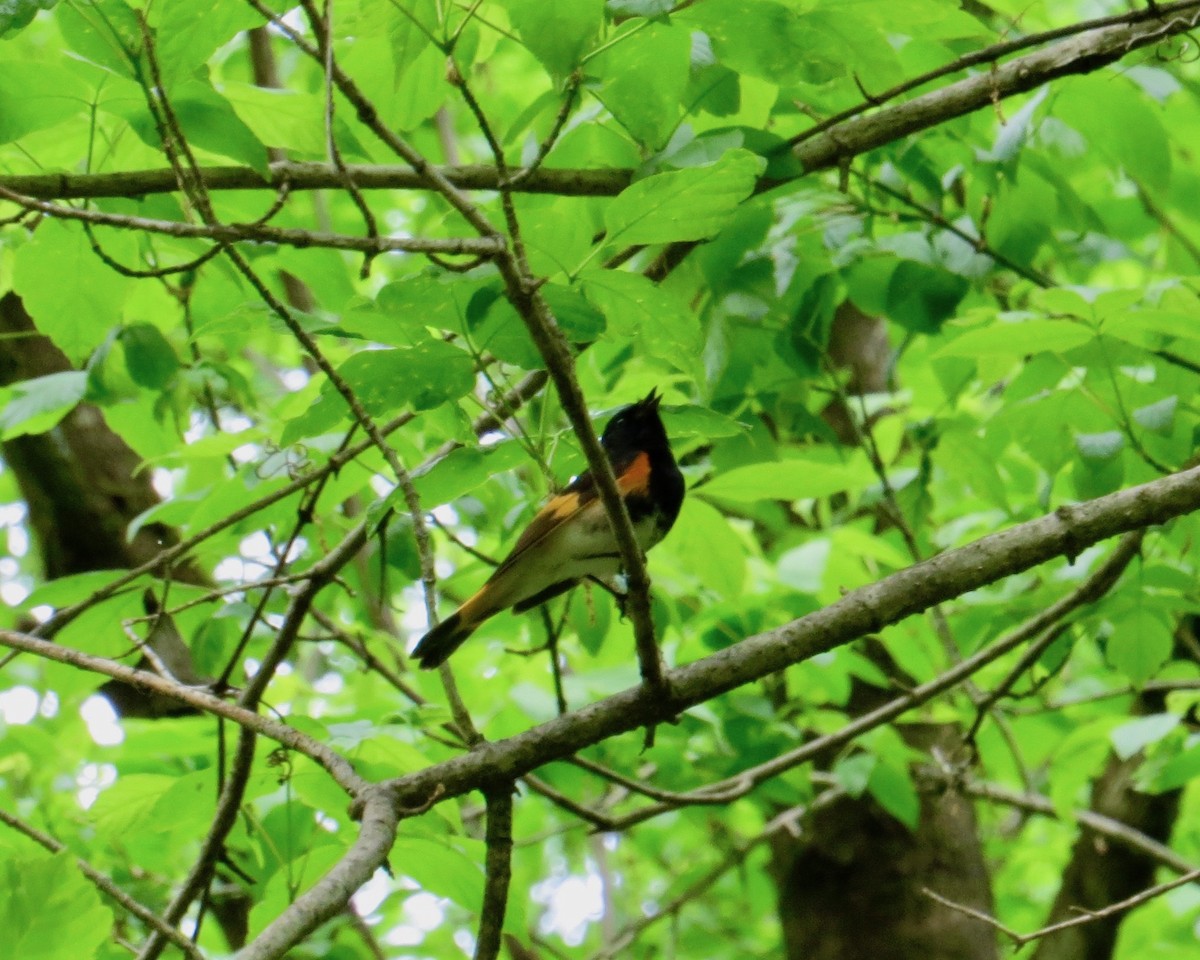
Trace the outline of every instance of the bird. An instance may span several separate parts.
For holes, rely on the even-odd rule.
[[[585,578],[605,580],[621,571],[620,550],[591,472],[586,470],[542,507],[484,585],[451,615],[433,627],[419,641],[411,654],[425,670],[439,666],[486,620],[508,608],[520,614],[568,591]],[[655,388],[643,399],[618,411],[607,423],[600,440],[614,474],[643,554],[663,539],[677,520],[685,494],[685,481],[674,458],[659,411],[661,397]]]

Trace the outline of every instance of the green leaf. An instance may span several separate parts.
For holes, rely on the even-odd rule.
[[[1115,728],[1109,733],[1115,753],[1123,760],[1127,760],[1151,744],[1158,742],[1179,725],[1181,719],[1172,713],[1159,713],[1134,719]]]
[[[1085,439],[1085,449],[1089,448],[1100,456],[1088,457],[1081,454],[1073,465],[1071,476],[1074,492],[1079,499],[1091,499],[1113,492],[1123,486],[1125,473],[1125,458],[1119,454],[1107,457],[1102,455],[1111,450],[1115,441],[1110,434],[1089,435]]]
[[[1166,131],[1154,102],[1130,80],[1120,75],[1105,74],[1070,78],[1063,81],[1053,102],[1054,115],[1085,136],[1093,149],[1112,158],[1132,177],[1153,189],[1166,189],[1171,180],[1171,151]]]
[[[578,287],[570,287],[555,283],[550,283],[542,287],[542,294],[554,315],[559,326],[571,341],[577,343],[589,343],[602,335],[606,327],[606,320],[604,314],[589,302]]]
[[[164,85],[171,87],[175,79],[190,75],[208,60],[219,47],[241,32],[262,25],[262,16],[248,4],[229,3],[225,0],[160,0],[146,9],[155,32],[156,50]]]
[[[474,371],[470,356],[452,344],[436,341],[430,341],[411,348],[360,352],[338,368],[360,393],[360,397],[372,412],[384,414],[409,406],[416,410],[430,409],[465,395],[474,385]]]
[[[1021,357],[1046,352],[1060,352],[1082,345],[1093,338],[1093,331],[1085,325],[1063,320],[1032,319],[1021,322],[1007,322],[1002,320],[964,332],[935,351],[933,357],[947,357],[952,356],[978,358],[1009,357]]]
[[[179,359],[174,349],[157,327],[150,324],[135,324],[123,328],[119,335],[124,351],[126,364],[131,378],[139,385],[154,390],[163,390],[181,367]]]
[[[481,845],[458,837],[454,845],[423,838],[402,836],[397,839],[389,854],[397,874],[410,877],[418,882],[422,888],[438,896],[446,897],[468,910],[478,910],[483,887],[483,873],[480,867]],[[471,848],[471,856],[465,853],[463,847]]]
[[[485,484],[493,477],[516,468],[525,460],[525,454],[518,442],[504,442],[483,448],[458,448],[440,460],[429,472],[413,481],[425,509],[450,502]]]
[[[746,432],[747,425],[721,413],[692,404],[680,407],[664,408],[665,418],[669,434],[673,440],[679,438],[697,438],[706,443],[713,440],[737,436]]]
[[[803,25],[801,15],[783,4],[764,0],[705,0],[704,4],[695,4],[675,15],[676,20],[696,26],[708,35],[719,62],[740,73],[784,84],[804,78],[818,59],[824,62],[823,52],[813,49],[810,35]],[[805,51],[805,56],[796,56],[799,50]]]
[[[17,251],[13,273],[13,285],[39,329],[74,361],[82,361],[91,350],[102,342],[109,328],[120,319],[123,304],[131,282],[109,268],[92,251],[81,227],[48,219],[39,226],[32,240]],[[131,243],[129,237],[98,231],[111,255],[121,258]]]
[[[910,260],[900,260],[890,278],[885,303],[885,312],[892,319],[913,332],[934,333],[939,331],[943,323],[952,317],[969,289],[969,282],[964,278],[946,270]]]
[[[220,94],[207,81],[191,78],[178,84],[172,94],[171,101],[180,125],[189,142],[213,154],[239,161],[263,173],[267,171],[267,151],[263,141],[243,119],[230,101]],[[146,144],[157,149],[161,147],[161,135],[157,125],[145,110],[144,104],[136,100],[114,99],[105,102],[109,109],[124,117]]]
[[[121,776],[116,783],[101,793],[89,811],[89,815],[97,830],[108,836],[116,837],[123,833],[136,830],[154,822],[151,815],[163,795],[175,781],[174,777],[163,774],[135,773]],[[160,824],[159,829],[166,829],[169,824]]]
[[[1180,788],[1200,775],[1200,744],[1185,750],[1165,762],[1152,776],[1148,786],[1156,793]]]
[[[1150,431],[1164,435],[1170,435],[1173,429],[1179,397],[1172,395],[1154,403],[1133,410],[1132,415],[1134,420],[1144,428]]]
[[[492,278],[456,278],[452,280],[428,275],[418,275],[388,283],[375,296],[380,315],[372,315],[368,312],[343,318],[342,326],[381,343],[402,346],[414,345],[427,338],[426,326],[461,333],[466,327],[470,310],[485,290],[492,299],[501,295],[499,283]]]
[[[574,70],[599,33],[604,17],[604,0],[557,0],[550,4],[537,0],[505,0],[511,21],[527,47],[552,75],[564,77]]]
[[[1159,342],[1158,338],[1164,337],[1179,338],[1195,341],[1200,340],[1200,319],[1191,314],[1169,310],[1143,309],[1106,319],[1102,327],[1104,333],[1140,346]]]
[[[59,5],[56,15],[56,21],[72,53],[124,77],[134,78],[134,63],[140,54],[142,43],[141,29],[135,11],[123,0],[73,0]]]
[[[72,853],[64,852],[54,855],[43,854],[18,858],[0,857],[0,888],[6,892],[0,899],[0,929],[4,930],[4,956],[26,960],[63,960],[68,957],[91,960],[113,934],[112,912],[104,906],[94,885],[84,878]]]
[[[81,113],[88,105],[86,88],[74,73],[62,66],[54,63],[15,61],[0,61],[0,144],[17,140],[31,132],[52,127]]]
[[[0,38],[17,33],[31,22],[39,10],[51,9],[59,0],[10,0],[7,4],[0,8]]]
[[[1114,624],[1114,631],[1107,644],[1107,657],[1110,664],[1125,675],[1134,685],[1140,685],[1153,676],[1166,661],[1172,648],[1173,638],[1170,626],[1163,617],[1145,606],[1140,606]]]
[[[603,82],[596,95],[635,140],[651,149],[662,148],[675,129],[681,113],[681,103],[689,78],[689,61],[692,42],[687,29],[653,23],[612,46],[606,52],[589,63],[589,75],[595,73]]]
[[[87,386],[87,373],[80,371],[69,371],[51,374],[15,383],[11,387],[0,389],[0,438],[7,440],[23,435],[44,433],[52,428],[83,399]]]
[[[838,760],[831,771],[840,786],[852,797],[861,797],[868,787],[873,772],[878,763],[878,759],[873,753],[859,752]]]
[[[697,318],[675,294],[640,274],[617,270],[597,270],[585,271],[579,278],[584,297],[601,311],[606,321],[605,339],[620,343],[636,341],[649,353],[694,378],[701,378],[699,361],[702,344],[702,332]]]
[[[358,352],[337,368],[371,417],[394,415],[407,408],[418,411],[430,409],[465,395],[474,386],[474,368],[470,355],[452,344],[433,339],[412,347]],[[289,422],[283,433],[282,442],[285,446],[304,438],[324,433],[348,417],[350,413],[345,401],[331,384],[325,384],[318,400],[305,413]]]
[[[501,296],[497,290],[487,289],[477,294],[467,312],[472,348],[480,353],[489,352],[502,361],[528,370],[542,368],[544,362],[523,320],[508,300]]]
[[[28,606],[44,605],[58,608],[68,606],[86,599],[118,578],[125,571],[117,570],[102,570],[64,576],[41,584],[31,593],[26,602]],[[140,580],[125,588],[124,593],[140,588],[142,584]]]
[[[953,470],[958,472],[977,495],[1006,511],[1010,510],[1008,489],[997,468],[996,460],[978,438],[962,431],[952,430],[939,437],[937,452],[939,461],[944,461]]]
[[[676,0],[607,0],[606,8],[610,16],[617,17],[642,17],[651,18],[665,14],[676,6]]]
[[[667,542],[680,561],[706,588],[721,596],[740,596],[745,581],[746,567],[746,549],[740,537],[730,526],[730,521],[709,504],[698,498],[692,497],[685,500],[680,514]]]
[[[750,195],[765,164],[758,156],[744,149],[730,150],[720,161],[709,166],[662,173],[633,184],[614,199],[604,213],[609,244],[663,243],[707,238],[719,232],[732,217],[741,202]]]
[[[868,786],[871,796],[890,814],[910,829],[915,830],[918,825],[920,816],[920,801],[919,796],[907,769],[900,768],[881,760],[871,771]]]
[[[1102,433],[1090,434],[1076,434],[1075,439],[1076,448],[1085,460],[1098,461],[1109,461],[1117,457],[1125,448],[1125,436],[1119,431],[1107,431]]]
[[[324,120],[325,102],[321,95],[265,88],[229,81],[222,84],[222,97],[235,112],[239,125],[250,131],[257,142],[268,147],[279,147],[305,155],[325,159],[327,148]],[[345,153],[364,156],[364,150],[339,113],[335,118],[335,135]],[[260,163],[265,155],[260,145]]]
[[[822,462],[809,459],[794,459],[784,461],[753,464],[720,473],[710,481],[696,488],[695,492],[701,495],[740,502],[752,502],[762,500],[793,500],[824,497],[836,493],[859,489],[873,481],[874,476],[865,460],[847,464]]]
[[[855,263],[845,274],[850,298],[867,315],[886,315],[913,332],[938,333],[945,321],[952,317],[969,288],[968,282],[962,277],[941,268],[917,261],[886,256],[865,258]]]
[[[189,141],[211,153],[242,162],[264,174],[267,168],[267,150],[255,131],[240,118],[229,101],[214,90],[207,82],[192,81],[179,86],[172,100],[181,126]]]
[[[385,114],[391,123],[400,130],[412,130],[433,116],[442,105],[446,94],[446,64],[444,54],[435,47],[431,46],[423,50],[402,73],[389,103]]]
[[[230,655],[235,648],[240,632],[239,623],[233,618],[239,611],[229,605],[218,609],[212,616],[203,622],[190,643],[196,671],[202,677],[214,677],[219,675]]]

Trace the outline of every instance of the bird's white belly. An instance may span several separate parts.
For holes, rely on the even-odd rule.
[[[568,523],[556,531],[524,561],[532,566],[527,568],[518,592],[511,602],[519,603],[558,583],[592,577],[609,580],[621,570],[619,551],[605,512],[598,510],[584,522]],[[656,544],[661,537],[653,518],[649,517],[634,524],[635,537],[643,553]]]

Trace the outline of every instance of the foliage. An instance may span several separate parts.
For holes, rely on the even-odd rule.
[[[526,304],[496,257],[387,251],[376,239],[477,240],[483,221],[510,238],[575,357],[573,372],[595,422],[656,386],[690,492],[676,529],[650,556],[653,622],[668,666],[696,660],[833,603],[848,591],[994,531],[1184,468],[1200,427],[1200,225],[1193,205],[1197,68],[1171,33],[1114,67],[1063,78],[960,117],[949,111],[830,172],[804,172],[788,139],[890,87],[1002,41],[1123,5],[998,3],[977,17],[935,0],[721,0],[676,4],[647,0],[344,1],[328,5],[63,0],[0,6],[0,191],[9,220],[0,235],[0,280],[74,366],[0,387],[0,427],[10,465],[0,473],[9,555],[0,561],[8,629],[87,603],[53,638],[61,646],[132,664],[148,628],[139,591],[151,582],[203,676],[227,675],[242,690],[273,648],[314,570],[326,581],[265,693],[266,711],[343,755],[370,782],[411,773],[462,754],[440,676],[408,670],[405,651],[425,627],[422,542],[404,487],[408,476],[431,531],[442,614],[474,590],[549,494],[588,463]],[[1055,814],[1014,822],[1008,807],[979,801],[980,839],[992,871],[996,916],[1018,931],[1043,923],[1093,783],[1109,756],[1140,757],[1140,791],[1189,790],[1200,766],[1189,719],[1200,669],[1181,633],[1195,604],[1192,517],[1152,530],[1119,585],[1069,616],[1008,690],[1019,647],[921,707],[718,806],[671,802],[634,829],[637,810],[660,802],[571,762],[542,765],[516,796],[507,933],[547,955],[591,956],[630,935],[626,956],[738,957],[779,949],[766,832],[775,817],[833,790],[870,799],[908,829],[922,815],[915,770],[931,760],[896,733],[913,720],[971,727],[980,691],[1001,693],[981,725],[972,777],[1050,799]],[[69,858],[77,855],[162,914],[209,834],[236,733],[210,718],[95,720],[97,675],[24,654],[3,665],[0,807],[60,839],[71,853],[50,855],[16,832],[0,832],[4,916],[24,956],[118,957],[101,928],[139,945],[150,931],[84,882]],[[1108,554],[1104,545],[1015,575],[879,632],[892,662],[845,645],[688,709],[646,748],[637,732],[601,739],[580,755],[651,789],[681,793],[722,781],[847,725],[856,689],[927,683],[1076,589]],[[161,524],[196,542],[186,554],[212,585],[142,580],[98,602],[113,570],[46,580],[10,444],[51,430],[82,400],[97,406],[165,494],[126,533]],[[559,713],[546,638],[559,642],[564,703],[573,711],[639,683],[632,628],[603,591],[578,590],[539,613],[491,620],[452,661],[461,700],[488,741],[514,737]],[[365,923],[340,914],[294,949],[293,956],[368,956],[370,939],[430,958],[471,952],[486,880],[478,792],[403,820],[388,863],[355,902]],[[261,740],[211,895],[248,897],[251,940],[348,853],[359,831],[343,791],[311,758]],[[1176,956],[1195,947],[1196,898],[1188,887],[1141,909],[1118,956]],[[384,130],[433,163],[490,167],[489,190],[410,183]],[[324,189],[262,187],[270,152],[324,169]],[[837,343],[849,313],[884,319],[885,353],[872,386],[864,339]],[[257,224],[303,232],[306,241],[218,244],[205,228]],[[234,171],[258,189],[197,189],[189,164]],[[276,90],[246,34],[271,11]],[[320,564],[363,527],[365,539],[328,578]],[[205,919],[197,943],[207,955],[228,949],[218,924]],[[320,24],[331,24],[333,59],[351,87],[325,74]],[[1181,819],[1172,849],[1195,863],[1197,837]],[[1146,689],[1166,695],[1152,716],[1138,716]],[[149,174],[171,163],[182,173],[154,188]],[[186,236],[145,222],[194,225]],[[366,423],[386,432],[387,458]]]

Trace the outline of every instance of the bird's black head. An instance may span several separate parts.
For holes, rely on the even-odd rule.
[[[668,446],[667,434],[658,411],[661,396],[653,389],[643,400],[622,409],[615,414],[605,427],[601,441],[611,457],[630,450],[646,450],[651,451]]]

